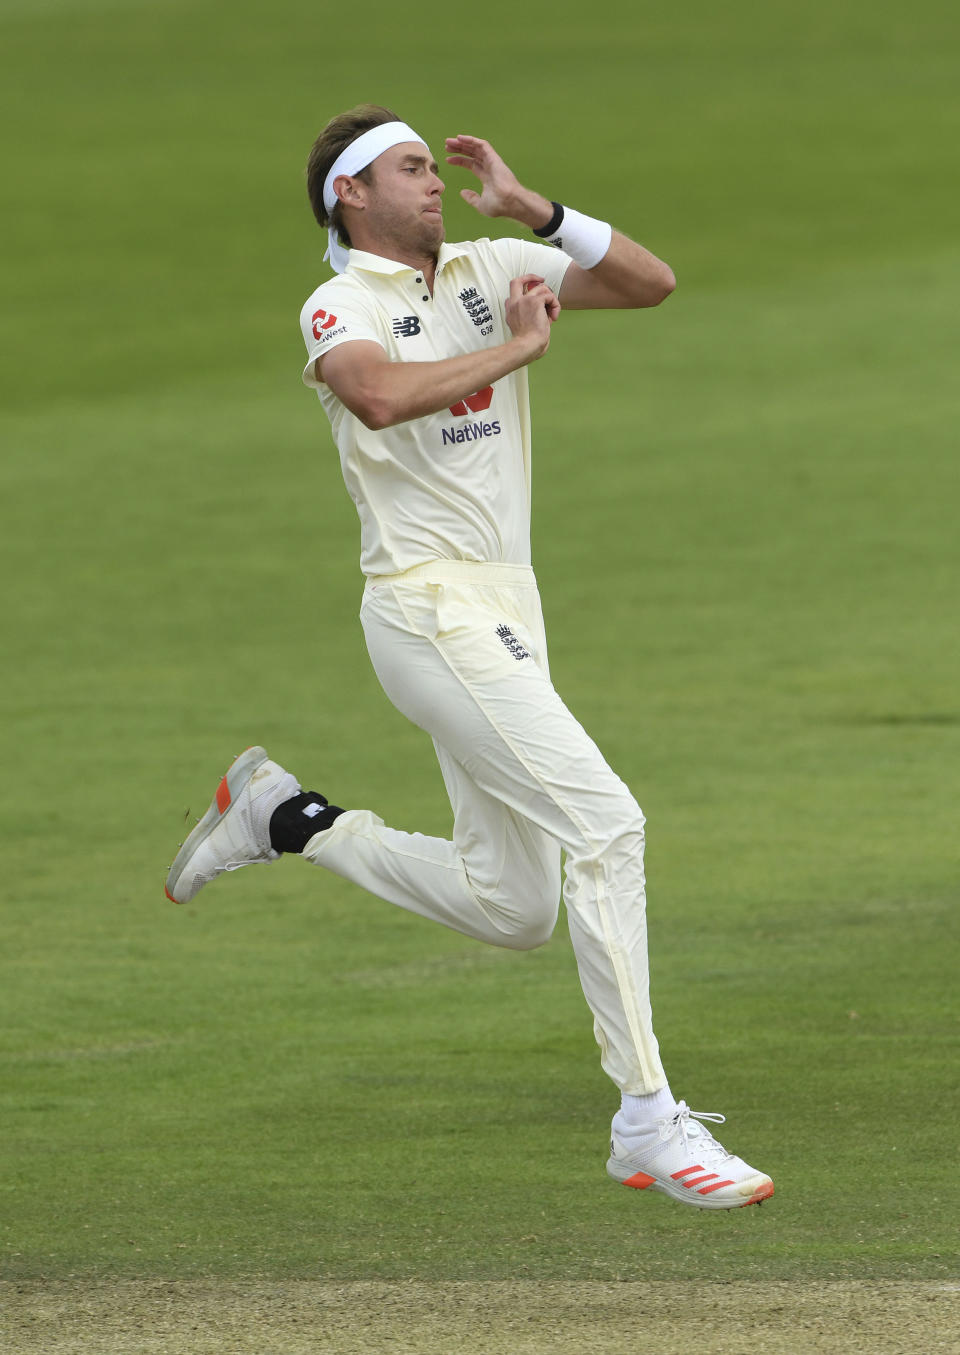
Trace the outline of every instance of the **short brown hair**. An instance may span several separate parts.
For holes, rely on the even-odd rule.
[[[323,201],[323,189],[326,178],[335,161],[347,146],[363,133],[384,123],[402,121],[393,112],[381,106],[370,104],[362,104],[331,119],[314,142],[309,155],[306,170],[307,192],[315,218],[321,227],[332,225],[337,231],[341,241],[348,248],[352,244],[342,219],[342,204],[338,203],[329,215]],[[369,183],[369,166],[355,176]]]

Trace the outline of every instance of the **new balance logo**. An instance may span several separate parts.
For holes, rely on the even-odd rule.
[[[498,636],[509,651],[518,662],[531,657],[529,653],[507,625],[502,624],[495,629]]]
[[[421,331],[421,325],[418,317],[414,315],[398,318],[394,318],[392,323],[394,337],[412,337],[418,335]]]
[[[492,332],[488,329],[484,329],[485,326],[492,326],[492,317],[487,302],[478,292],[476,288],[466,288],[459,293],[459,298],[472,322],[486,333]]]

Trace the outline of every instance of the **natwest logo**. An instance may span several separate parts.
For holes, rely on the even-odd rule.
[[[495,419],[491,422],[476,420],[442,429],[442,445],[451,445],[499,436],[502,431],[499,419]]]
[[[454,416],[466,416],[468,412],[479,413],[489,408],[493,398],[493,389],[491,385],[448,408]]]
[[[312,315],[312,331],[315,338],[321,338],[323,331],[327,331],[337,324],[337,316],[329,314],[323,309],[319,309]]]

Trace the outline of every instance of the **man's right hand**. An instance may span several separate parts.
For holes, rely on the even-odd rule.
[[[505,342],[438,361],[414,362],[392,360],[378,342],[363,340],[345,341],[315,360],[316,379],[327,384],[340,401],[370,430],[379,430],[446,409],[544,355],[549,345],[551,325],[562,309],[556,296],[539,275],[528,274],[511,280],[504,311],[512,337]]]
[[[530,361],[544,354],[549,346],[551,325],[559,317],[561,310],[560,302],[541,276],[528,274],[512,280],[505,306],[506,321],[515,339],[522,341],[530,347]]]

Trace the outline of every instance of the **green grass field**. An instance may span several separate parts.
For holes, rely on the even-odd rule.
[[[5,852],[0,948],[0,1265],[7,1280],[138,1277],[449,1281],[943,1281],[956,1275],[958,658],[957,354],[960,274],[955,5],[929,0],[888,13],[870,4],[687,5],[679,18],[616,1],[579,28],[545,4],[458,15],[430,3],[363,16],[303,2],[2,0],[3,118],[16,132],[3,178],[3,510],[5,775],[0,790]],[[296,861],[220,881],[187,910],[165,903],[162,878],[179,842],[234,753],[255,741],[340,804],[370,807],[397,826],[446,834],[450,815],[428,741],[391,709],[369,668],[358,624],[358,532],[320,409],[299,383],[298,306],[326,273],[301,181],[308,146],[328,115],[369,97],[393,107],[433,142],[460,130],[488,136],[535,187],[611,219],[672,263],[679,291],[653,313],[564,316],[533,378],[536,553],[556,683],[647,813],[651,953],[656,1023],[673,1088],[696,1107],[728,1114],[723,1141],[774,1175],[778,1194],[766,1207],[714,1218],[612,1187],[602,1170],[615,1093],[601,1072],[565,929],[532,954],[495,952],[408,916]],[[455,194],[466,177],[448,173],[449,238],[486,232]]]

